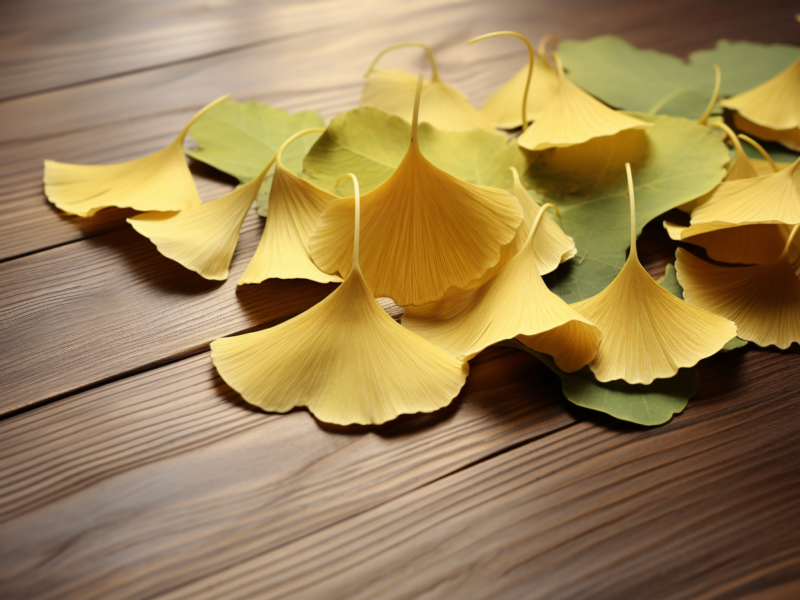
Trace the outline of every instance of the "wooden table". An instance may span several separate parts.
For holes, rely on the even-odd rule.
[[[208,343],[218,337],[271,326],[312,306],[333,288],[307,282],[272,281],[235,290],[263,224],[254,212],[248,217],[228,282],[210,283],[168,261],[124,223],[128,211],[107,210],[90,219],[67,218],[45,202],[41,184],[43,158],[75,162],[120,162],[162,148],[198,107],[224,92],[293,110],[316,109],[327,118],[357,105],[364,69],[378,50],[391,43],[425,40],[436,51],[443,77],[478,103],[525,62],[522,45],[505,39],[466,48],[469,37],[512,27],[536,39],[548,32],[567,39],[613,32],[638,45],[683,54],[723,38],[799,43],[795,2],[716,1],[424,1],[6,0],[0,7],[0,553],[0,598],[233,598],[800,598],[800,357],[796,351],[757,350],[712,358],[701,365],[701,391],[671,423],[653,430],[632,426],[569,405],[560,395],[558,380],[537,360],[507,348],[490,348],[474,360],[468,384],[451,407],[430,415],[405,417],[380,428],[337,428],[318,423],[305,410],[277,416],[252,409],[218,378],[209,358]],[[647,265],[657,276],[675,251],[657,226],[648,228]],[[194,164],[204,200],[231,188],[230,180]],[[396,60],[418,69],[425,61],[412,52]]]

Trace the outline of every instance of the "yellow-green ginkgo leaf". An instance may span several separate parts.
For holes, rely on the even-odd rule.
[[[518,142],[521,147],[536,151],[559,147],[565,147],[584,143],[594,138],[612,136],[624,130],[648,128],[649,123],[610,108],[583,91],[565,76],[558,53],[552,52],[558,70],[559,86],[556,95],[537,120],[520,135]]]
[[[746,120],[759,126],[773,130],[798,130],[800,126],[800,57],[786,69],[771,79],[754,88],[723,101],[722,106],[728,109],[736,111]]]
[[[800,158],[794,164],[775,173],[751,178],[723,182],[691,214],[691,225],[710,225],[719,228],[729,225],[739,225],[761,223],[786,224],[793,225],[800,222]]]
[[[329,202],[337,197],[300,178],[282,164],[281,157],[283,150],[298,137],[311,133],[323,131],[322,129],[308,129],[292,135],[279,149],[275,158],[275,167],[270,194],[270,210],[259,245],[239,284],[258,283],[270,278],[293,279],[307,279],[323,283],[342,281],[340,277],[322,272],[312,261],[308,249],[309,236],[314,229],[322,211]]]
[[[432,412],[449,404],[464,384],[469,368],[467,363],[458,360],[404,328],[387,315],[375,300],[359,268],[359,195],[357,181],[353,177],[355,188],[355,218],[352,267],[343,283],[322,302],[290,320],[266,330],[228,338],[216,339],[211,345],[212,360],[222,378],[248,402],[271,412],[285,412],[304,405],[320,420],[340,425],[359,424],[380,424],[406,413]]]
[[[475,290],[452,290],[438,302],[416,307],[407,307],[402,324],[428,341],[460,359],[468,360],[490,345],[516,337],[529,347],[553,356],[559,367],[568,372],[574,372],[586,365],[595,356],[600,338],[600,330],[573,310],[560,298],[548,290],[539,273],[534,241],[545,209],[551,205],[541,207],[520,252],[491,280]]]
[[[553,271],[562,263],[574,257],[577,252],[574,240],[564,233],[560,226],[545,214],[542,218],[541,229],[535,237],[533,243],[537,267],[541,276]],[[501,257],[498,263],[487,271],[483,276],[467,285],[467,289],[478,287],[495,277],[512,258],[519,253],[524,246],[540,208],[536,202],[521,184],[516,168],[511,167],[514,180],[513,191],[522,209],[523,219],[513,240],[501,248]]]
[[[522,126],[521,105],[530,71],[530,64],[523,67],[510,79],[491,94],[480,111],[495,127],[502,129],[513,129]],[[534,54],[530,49],[533,57],[533,67],[526,105],[526,115],[528,120],[536,120],[555,96],[559,85],[558,75],[555,69],[546,58],[546,45],[556,40],[551,36],[545,36]],[[484,39],[486,35],[476,39]]]
[[[109,165],[77,165],[48,160],[44,160],[44,192],[50,202],[65,212],[87,218],[106,207],[131,208],[142,211],[176,211],[199,205],[200,201],[196,187],[184,156],[183,145],[186,134],[193,123],[207,111],[230,96],[226,95],[205,106],[197,112],[168,147],[157,152],[125,163]]]
[[[648,384],[656,379],[674,377],[680,368],[694,366],[700,359],[716,354],[736,333],[736,327],[732,322],[682,301],[656,283],[639,262],[636,247],[636,229],[633,184],[630,166],[626,164],[631,210],[631,244],[629,257],[622,270],[608,287],[596,296],[570,306],[601,329],[602,337],[597,354],[589,366],[599,381],[603,382],[622,379],[631,384]]]
[[[418,145],[417,120],[421,89],[421,76],[418,81],[410,141],[406,154],[393,174],[384,182],[363,196],[362,205],[364,259],[362,267],[368,285],[377,296],[390,297],[400,306],[419,305],[439,300],[450,287],[463,287],[481,276],[500,260],[501,247],[511,242],[522,219],[522,211],[518,201],[504,190],[469,184],[439,169],[426,159]],[[332,200],[323,212],[309,243],[312,260],[325,272],[346,276],[351,264],[354,198]]]
[[[683,288],[686,302],[736,322],[738,337],[764,347],[772,344],[784,350],[796,342],[800,342],[800,281],[790,261],[789,250],[799,227],[795,225],[782,253],[775,259],[765,264],[742,267],[730,267],[714,265],[700,259],[683,249],[678,249],[676,264],[678,280]]]
[[[426,51],[431,63],[432,72],[431,81],[423,81],[423,86],[419,111],[419,121],[428,123],[444,131],[467,131],[477,129],[493,130],[492,124],[472,106],[461,92],[441,81],[436,63],[431,50],[428,46],[418,43],[405,43],[392,46],[380,52],[368,69],[360,103],[361,107],[372,107],[400,117],[411,123],[412,119],[415,93],[418,76],[399,70],[376,68],[376,64],[385,54],[395,49],[413,46],[422,48]]]
[[[230,265],[239,237],[241,226],[257,195],[264,178],[274,162],[274,157],[258,176],[224,196],[178,212],[167,213],[151,212],[127,219],[135,230],[155,244],[160,253],[209,280],[227,280]]]

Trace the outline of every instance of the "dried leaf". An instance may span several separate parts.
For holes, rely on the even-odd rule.
[[[468,360],[493,343],[517,337],[528,346],[554,356],[556,362],[563,371],[573,372],[587,364],[595,356],[600,338],[600,330],[569,307],[557,296],[548,290],[540,275],[534,241],[545,210],[549,204],[541,208],[520,251],[490,280],[475,290],[450,290],[440,301],[417,307],[407,307],[402,321],[404,326],[428,341],[460,359]]]
[[[312,261],[309,252],[309,238],[323,210],[335,196],[298,177],[283,165],[282,155],[286,148],[301,136],[321,132],[323,129],[308,129],[297,133],[286,140],[276,153],[274,174],[270,194],[270,212],[257,250],[238,284],[259,283],[270,278],[293,279],[306,279],[322,283],[340,282],[342,278],[322,272]]]
[[[558,54],[554,52],[553,56],[556,62],[559,80],[559,86],[555,96],[531,127],[522,132],[518,140],[519,145],[523,148],[536,151],[582,144],[595,138],[615,135],[622,131],[649,127],[650,123],[610,108],[595,99],[570,81],[565,75]]]
[[[630,243],[628,195],[624,181],[615,174],[623,170],[625,162],[631,162],[635,175],[635,191],[637,199],[637,232],[649,221],[669,210],[703,195],[715,188],[723,178],[729,158],[728,149],[713,130],[686,119],[665,116],[651,117],[636,115],[653,123],[648,129],[623,132],[616,136],[596,139],[582,145],[539,153],[521,180],[524,186],[537,192],[543,202],[553,202],[562,212],[561,228],[575,241],[579,254],[545,279],[551,289],[569,303],[593,296],[609,285],[625,263],[625,253]]]
[[[423,80],[423,85],[419,110],[419,122],[429,123],[439,129],[446,131],[470,131],[476,129],[493,130],[492,124],[472,106],[461,92],[441,81],[436,63],[432,51],[428,46],[418,43],[404,43],[389,47],[380,52],[368,69],[360,103],[360,107],[371,107],[399,117],[410,123],[412,121],[415,92],[418,76],[404,71],[374,67],[387,52],[406,47],[419,47],[425,50],[430,60],[432,71],[431,81]]]
[[[274,163],[274,157],[254,179],[221,197],[181,211],[172,213],[148,212],[127,220],[135,230],[155,244],[160,253],[209,280],[227,280],[230,265],[239,237],[241,226],[267,173]]]
[[[449,404],[464,384],[469,368],[467,363],[459,361],[405,329],[388,316],[375,300],[359,268],[359,193],[355,178],[355,218],[352,268],[344,282],[328,297],[307,311],[279,325],[263,331],[214,340],[211,345],[212,360],[223,379],[248,402],[269,411],[286,412],[297,406],[305,406],[320,420],[341,425],[358,424],[381,424],[404,413],[431,412]]]
[[[600,327],[603,335],[597,354],[589,366],[600,382],[622,379],[632,384],[650,384],[654,379],[674,377],[680,368],[693,366],[701,359],[712,355],[737,333],[734,323],[678,299],[655,282],[639,263],[636,248],[636,227],[633,184],[630,165],[626,165],[630,198],[630,221],[631,243],[630,254],[622,270],[608,287],[596,296],[572,305],[575,310]]]
[[[199,205],[200,201],[195,184],[184,157],[183,145],[186,134],[195,121],[230,95],[226,95],[209,104],[196,113],[171,144],[161,151],[125,163],[109,165],[77,165],[48,160],[44,160],[44,192],[50,202],[65,212],[83,217],[91,216],[101,209],[110,207],[129,208],[144,211],[175,211]]]
[[[469,184],[439,169],[426,159],[419,147],[415,112],[408,149],[396,171],[382,184],[362,196],[364,262],[362,266],[367,283],[376,295],[390,297],[401,306],[425,304],[440,299],[450,287],[463,287],[481,276],[499,261],[501,247],[511,242],[522,219],[522,211],[516,199],[501,189]],[[354,203],[353,197],[331,201],[322,214],[309,243],[312,259],[323,271],[346,276],[350,268]],[[421,91],[420,77],[415,103],[418,108]]]
[[[789,249],[799,227],[795,225],[782,253],[774,261],[764,264],[745,267],[730,267],[714,265],[700,259],[683,249],[678,249],[676,264],[678,280],[683,288],[687,302],[736,322],[739,337],[763,347],[773,345],[786,350],[792,343],[800,342],[800,282],[789,258]]]

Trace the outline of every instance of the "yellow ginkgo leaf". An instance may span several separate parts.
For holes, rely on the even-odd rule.
[[[728,226],[761,223],[786,224],[793,225],[800,222],[800,158],[795,163],[775,173],[744,179],[723,182],[691,213],[691,225],[710,225],[717,228]]]
[[[452,290],[438,302],[416,307],[408,307],[403,318],[403,325],[418,335],[460,359],[468,360],[490,345],[516,337],[530,348],[552,355],[559,368],[567,372],[574,372],[586,365],[595,355],[600,337],[600,330],[569,307],[566,303],[547,288],[540,275],[534,240],[545,209],[553,205],[546,204],[539,210],[525,242],[517,255],[492,279],[479,288],[472,290]]]
[[[417,76],[401,70],[376,68],[376,63],[387,53],[398,48],[411,47],[420,47],[426,51],[430,60],[432,72],[431,81],[424,81],[419,112],[419,121],[428,123],[441,130],[448,131],[469,131],[477,129],[493,130],[492,124],[472,106],[462,93],[441,81],[433,54],[429,47],[420,43],[405,43],[392,46],[379,53],[370,66],[365,76],[366,80],[361,99],[360,107],[372,107],[400,117],[411,123],[412,119]]]
[[[420,76],[415,97],[410,144],[405,156],[396,170],[386,181],[363,196],[362,205],[364,259],[362,267],[367,283],[377,296],[391,297],[399,306],[418,305],[439,300],[450,287],[462,288],[480,277],[500,260],[501,247],[511,242],[522,219],[522,211],[518,201],[504,190],[467,183],[437,168],[423,156],[418,143],[417,120],[421,89]],[[346,276],[351,264],[354,198],[332,200],[323,212],[309,242],[311,257],[321,270]]]
[[[555,43],[555,38],[547,35],[541,42],[535,53],[530,49],[533,61],[532,75],[530,62],[519,70],[514,76],[501,86],[487,99],[480,112],[497,128],[512,129],[522,126],[522,116],[520,109],[529,75],[532,76],[526,105],[526,120],[537,120],[555,96],[559,85],[558,75],[555,69],[546,58],[546,45],[551,42]],[[488,36],[481,36],[480,40]]]
[[[230,265],[239,237],[241,226],[256,197],[266,175],[274,162],[274,157],[256,178],[219,198],[178,212],[150,212],[138,215],[127,220],[135,230],[155,244],[160,253],[209,280],[227,280]]]
[[[747,119],[738,113],[733,113],[733,124],[737,129],[748,133],[762,140],[777,142],[792,150],[800,152],[800,128],[796,128],[783,130],[776,130],[761,126]]]
[[[697,225],[690,227],[685,227],[664,221],[664,226],[671,238],[677,241],[683,241],[704,248],[709,258],[716,261],[734,264],[762,264],[774,261],[781,252],[791,231],[791,227],[786,225],[766,224],[756,224],[725,227]],[[794,259],[798,257],[800,240],[796,240],[790,252],[790,258]]]
[[[798,130],[800,126],[800,59],[797,59],[792,65],[768,81],[754,88],[723,101],[721,106],[736,111],[742,117],[755,125],[775,131],[788,130]]]
[[[680,368],[694,366],[700,359],[716,354],[736,333],[736,327],[732,322],[684,302],[656,283],[639,262],[636,247],[635,211],[632,177],[629,164],[626,164],[631,208],[631,244],[629,257],[622,270],[608,287],[596,296],[571,305],[579,313],[597,325],[603,332],[597,354],[589,366],[598,380],[604,382],[622,379],[631,384],[650,384],[655,379],[673,377]]]
[[[552,53],[558,71],[559,85],[557,93],[536,121],[519,136],[518,142],[521,147],[536,151],[559,147],[567,147],[583,143],[595,138],[611,136],[625,130],[647,128],[650,124],[610,108],[594,98],[574,84],[566,77],[558,53]]]
[[[340,425],[359,424],[381,424],[402,414],[434,411],[449,404],[464,384],[469,368],[467,363],[456,359],[402,327],[384,312],[374,298],[359,268],[359,197],[357,180],[352,175],[355,187],[355,219],[352,267],[343,283],[325,299],[307,311],[281,324],[264,331],[215,340],[211,345],[212,360],[222,378],[248,402],[268,411],[285,412],[304,405],[320,420]]]
[[[162,150],[126,163],[107,165],[77,165],[48,160],[44,160],[44,192],[50,202],[65,212],[83,217],[90,217],[100,210],[108,207],[131,208],[142,211],[176,211],[199,205],[200,201],[196,187],[183,152],[184,139],[192,124],[207,111],[229,97],[229,93],[207,105],[194,115],[169,146]]]
[[[789,252],[799,228],[795,224],[780,256],[765,264],[743,267],[729,267],[713,265],[694,256],[684,249],[678,249],[676,267],[678,280],[683,288],[686,301],[705,310],[735,321],[738,337],[755,343],[760,346],[774,345],[782,349],[788,348],[792,343],[800,342],[800,282],[790,261]]]
[[[306,279],[322,283],[341,282],[340,277],[322,272],[312,261],[308,249],[309,236],[314,229],[322,211],[329,202],[337,197],[300,178],[284,166],[281,161],[282,151],[294,140],[307,133],[324,131],[324,129],[315,128],[301,131],[287,139],[278,150],[275,159],[275,170],[270,193],[269,212],[263,233],[255,254],[238,284],[260,283],[268,278],[293,279]]]
[[[541,229],[537,234],[533,242],[534,249],[537,259],[536,263],[541,276],[553,271],[562,263],[572,258],[578,253],[573,239],[565,234],[559,225],[545,214],[542,218]],[[500,260],[495,266],[491,268],[480,278],[467,285],[466,290],[478,287],[495,277],[503,268],[524,246],[535,220],[540,207],[530,196],[521,183],[516,168],[511,167],[514,182],[513,187],[514,194],[522,208],[523,218],[514,238],[510,243],[502,247]]]

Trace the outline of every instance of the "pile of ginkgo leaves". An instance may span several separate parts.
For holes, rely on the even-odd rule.
[[[470,358],[499,342],[532,352],[560,377],[569,401],[637,423],[655,426],[681,411],[698,387],[694,365],[704,358],[751,343],[785,349],[800,339],[800,161],[794,151],[800,151],[800,47],[720,41],[715,49],[693,53],[687,62],[665,54],[639,50],[612,36],[560,45],[546,37],[536,49],[514,32],[501,32],[474,39],[510,34],[526,42],[530,60],[477,110],[462,94],[442,81],[432,51],[423,44],[403,44],[383,50],[368,68],[360,107],[333,118],[328,126],[311,110],[292,114],[255,102],[239,103],[222,97],[199,111],[166,149],[124,164],[83,166],[45,160],[45,195],[59,209],[85,218],[108,206],[144,211],[127,221],[165,256],[208,279],[226,280],[244,218],[255,201],[266,220],[260,243],[239,284],[258,284],[272,277],[341,284],[318,305],[274,328],[213,341],[211,357],[222,378],[249,402],[276,413],[305,405],[321,421],[339,424],[381,424],[402,414],[434,411],[451,403],[467,380]],[[660,284],[638,262],[636,239],[643,225],[676,207],[687,216],[663,224],[671,238],[685,242]],[[223,197],[201,203],[182,148],[189,132],[199,146],[187,154],[237,178],[243,184]],[[405,46],[428,52],[432,79],[376,65],[385,53]],[[405,310],[401,325],[383,311],[375,297],[389,297]]]

